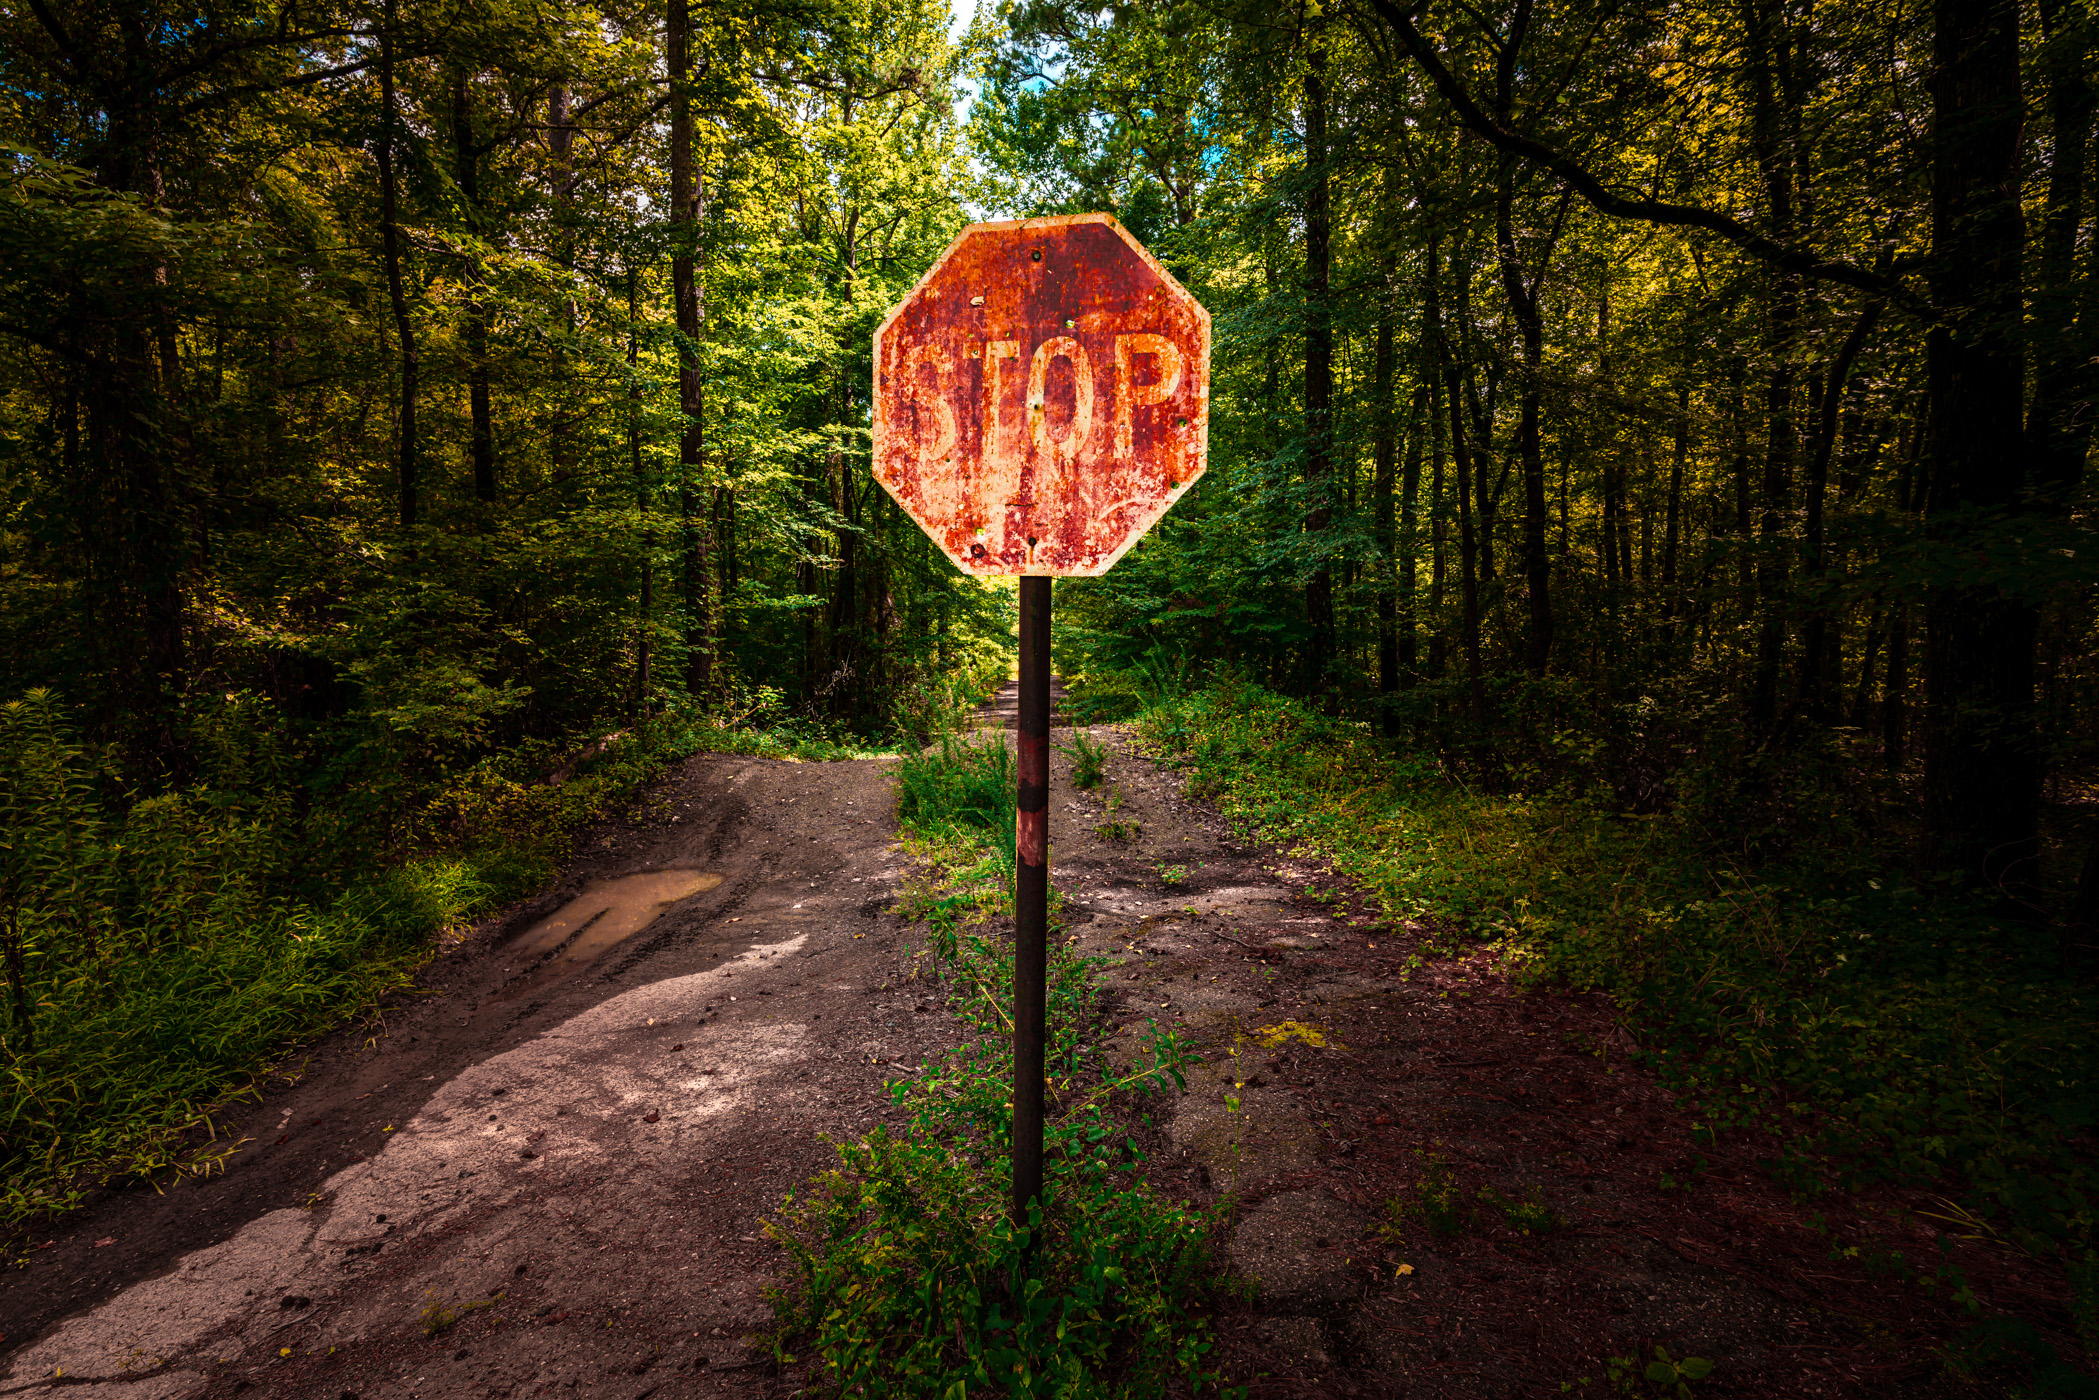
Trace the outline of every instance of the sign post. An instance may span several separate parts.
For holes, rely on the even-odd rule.
[[[1020,619],[1016,851],[1012,1159],[1013,1216],[1016,1226],[1026,1226],[1028,1204],[1039,1196],[1041,1187],[1044,1099],[1048,861],[1047,810],[1049,780],[1051,579],[1037,574],[1019,579]]]
[[[1051,578],[1104,574],[1201,475],[1206,462],[1210,325],[1208,313],[1111,216],[1087,214],[969,226],[879,327],[874,338],[873,474],[962,571],[977,576],[1019,576],[1020,604],[1012,1219],[1024,1228],[1042,1185],[1048,864]]]

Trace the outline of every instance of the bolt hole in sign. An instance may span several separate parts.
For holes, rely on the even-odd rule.
[[[876,331],[874,347],[873,475],[960,568],[973,575],[1089,576],[1104,573],[1203,474],[1207,448],[1210,318],[1206,310],[1110,215],[1097,213],[971,225]]]

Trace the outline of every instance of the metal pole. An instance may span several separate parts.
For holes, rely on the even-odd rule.
[[[1049,775],[1051,579],[1026,575],[1020,579],[1016,921],[1014,980],[1014,1060],[1012,1162],[1013,1216],[1016,1226],[1026,1226],[1029,1204],[1039,1196],[1042,1184],[1048,856],[1047,817]]]

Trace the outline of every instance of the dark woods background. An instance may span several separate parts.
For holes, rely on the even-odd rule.
[[[976,122],[1021,208],[1117,207],[1215,310],[1220,325],[1212,477],[1114,576],[1068,589],[1086,664],[1215,660],[1433,750],[1449,774],[1502,791],[1599,780],[1634,814],[1696,802],[1715,835],[1765,856],[1829,836],[1812,814],[1835,807],[1884,827],[1905,864],[1962,880],[2033,920],[2059,913],[2084,859],[2094,721],[2093,620],[2086,486],[2099,298],[2093,271],[2091,16],[2072,4],[1552,6],[1407,14],[1372,4],[1236,13],[1210,5],[1018,8]]]
[[[1972,911],[1984,938],[1932,946],[2066,1005],[2099,912],[2092,781],[2098,728],[2089,464],[2095,387],[2094,22],[2086,0],[1503,5],[1005,4],[954,42],[946,7],[923,0],[796,0],[727,7],[434,0],[154,6],[26,0],[0,14],[0,896],[18,1154],[43,1153],[46,1183],[150,1139],[87,1131],[120,1092],[175,1124],[273,1046],[405,974],[429,933],[541,878],[587,788],[545,782],[613,762],[603,793],[697,743],[808,753],[927,740],[1007,664],[1011,602],[940,561],[865,472],[871,329],[970,217],[1112,209],[1215,314],[1210,475],[1110,576],[1059,586],[1059,659],[1087,713],[1116,714],[1195,694],[1283,703],[1365,770],[1512,800],[1575,794],[1616,833],[1670,829],[1676,867],[1715,860],[1842,900],[1865,885]],[[2083,1078],[2055,1143],[2072,1155],[2093,1111]]]

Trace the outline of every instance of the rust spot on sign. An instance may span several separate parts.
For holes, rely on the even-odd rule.
[[[1107,214],[971,225],[876,331],[873,474],[965,572],[982,575],[1093,575],[1106,571],[1202,473],[1207,450],[1209,314]]]

